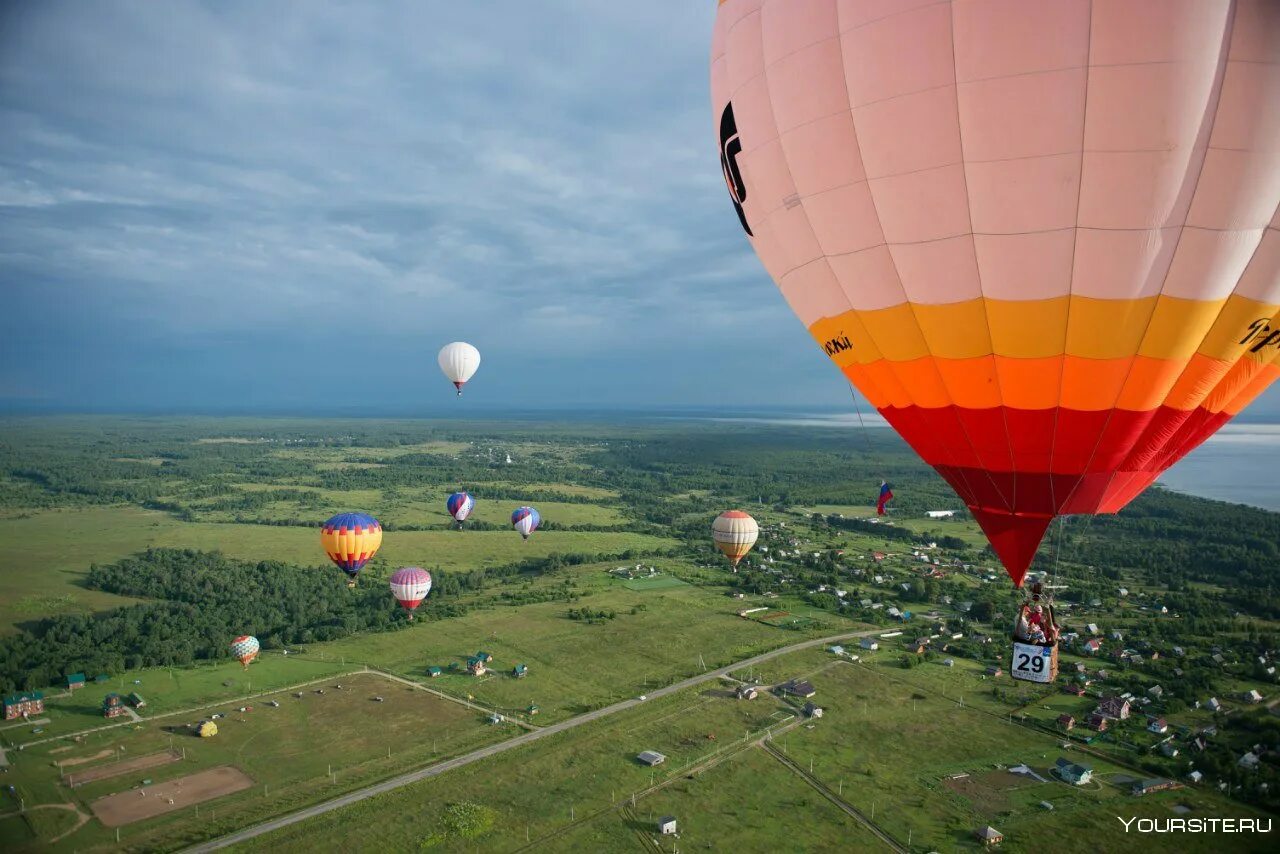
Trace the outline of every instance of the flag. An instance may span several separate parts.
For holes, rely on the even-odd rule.
[[[885,515],[885,506],[894,496],[887,482],[882,482],[880,489],[879,497],[877,503],[877,515]]]

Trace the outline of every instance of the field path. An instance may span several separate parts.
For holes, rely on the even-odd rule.
[[[833,792],[823,783],[811,775],[771,744],[766,742],[761,745],[767,753],[811,786],[837,807],[850,816],[893,850],[902,854],[907,854],[908,849],[897,842],[864,814]]]
[[[492,709],[444,692],[431,688],[421,683],[375,667],[369,666],[369,672],[423,691],[445,700],[462,705],[468,708],[490,715],[494,714],[496,710]],[[535,730],[539,728],[530,723],[508,715],[503,715],[504,721],[515,724],[527,730]]]
[[[644,701],[630,699],[519,735],[506,741],[484,747],[464,755],[397,776],[353,792],[186,849],[190,853],[216,851],[417,782],[428,779],[529,743],[635,707]],[[647,697],[657,698],[675,693],[708,681],[715,680],[744,667],[751,667],[787,654],[840,641],[880,634],[884,629],[877,628],[812,639],[776,649],[651,691]]]

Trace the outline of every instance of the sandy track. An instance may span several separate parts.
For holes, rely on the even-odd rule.
[[[110,749],[104,749],[95,754],[88,756],[64,759],[58,762],[59,768],[71,767],[95,761],[115,755],[115,751]]]
[[[95,815],[106,827],[116,827],[149,818],[249,788],[254,781],[234,766],[222,766],[143,788],[124,791],[98,799],[90,805]]]
[[[65,775],[64,782],[72,788],[96,781],[173,762],[181,759],[177,753],[166,751],[141,756],[118,762],[92,768],[77,773]]]

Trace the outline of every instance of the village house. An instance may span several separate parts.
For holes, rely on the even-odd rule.
[[[85,686],[86,682],[86,675],[82,672],[66,675],[66,680],[67,688],[72,691]]]
[[[942,665],[949,668],[954,666],[954,660],[950,658],[946,658],[942,663]]]
[[[1086,632],[1092,635],[1097,635],[1101,633],[1099,626],[1095,623],[1090,623],[1086,625]]]
[[[520,663],[521,664],[516,664],[512,671],[512,676],[516,678],[525,678],[528,674],[528,670],[527,665]]]
[[[102,713],[105,718],[113,718],[126,714],[126,707],[117,693],[109,693],[104,699],[102,703]]]
[[[985,671],[985,675],[988,677],[997,677],[1001,676],[1003,672],[1001,668],[997,666],[988,666]]]
[[[16,693],[3,698],[3,711],[5,720],[11,720],[44,712],[44,705],[43,694],[38,691]]]
[[[874,651],[878,650],[878,643],[871,638],[867,637],[861,639],[860,644],[861,649],[869,651]]]
[[[657,827],[659,835],[673,835],[677,833],[677,819],[673,816],[662,816],[658,822]]]
[[[800,680],[791,680],[777,686],[776,690],[780,693],[790,695],[802,699],[807,699],[812,697],[816,694],[816,690],[811,682]]]
[[[1238,759],[1238,766],[1247,770],[1255,770],[1258,766],[1260,762],[1260,757],[1252,752],[1247,752]]]
[[[1094,638],[1087,641],[1083,644],[1083,651],[1088,654],[1097,654],[1101,651],[1102,644],[1099,639]]]
[[[1131,712],[1131,704],[1128,699],[1117,697],[1109,697],[1103,699],[1095,711],[1096,714],[1100,714],[1111,719],[1122,720],[1127,720]]]
[[[1088,726],[1100,733],[1107,730],[1110,719],[1095,712],[1089,715],[1088,722]]]
[[[473,675],[480,676],[486,674],[485,660],[476,655],[468,659],[467,666],[467,671]]]
[[[1217,712],[1222,708],[1221,704],[1216,697],[1212,697],[1203,705],[1211,711]]]
[[[919,638],[908,645],[908,649],[915,654],[919,655],[924,653],[927,649],[931,642],[930,638],[925,637],[923,638]]]
[[[142,708],[146,706],[146,702],[141,695],[136,692],[133,692],[127,695],[126,699],[129,704],[130,705],[135,708]]]
[[[1070,731],[1075,727],[1076,720],[1071,714],[1063,714],[1058,716],[1057,721],[1058,726],[1064,731]]]
[[[1171,742],[1165,742],[1160,747],[1160,751],[1162,755],[1168,758],[1173,758],[1177,756],[1179,752],[1178,748]]]
[[[805,703],[803,710],[805,715],[811,718],[821,718],[823,715],[823,709],[810,701]]]
[[[652,767],[662,764],[666,759],[665,755],[654,751],[646,750],[637,755],[637,760],[643,764]]]
[[[1168,723],[1162,718],[1158,718],[1151,721],[1147,727],[1148,731],[1157,734],[1165,734],[1168,730]]]
[[[1163,696],[1163,688],[1159,685],[1154,685],[1147,690],[1148,694],[1158,699]]]
[[[752,700],[756,699],[758,692],[757,688],[752,685],[742,684],[736,690],[736,697],[740,700]]]
[[[993,827],[989,826],[985,826],[974,831],[974,835],[983,846],[992,846],[1000,844],[1003,840],[1003,835]]]
[[[427,672],[429,677],[434,678],[442,675],[443,671],[441,667],[437,666],[427,666]]]
[[[1263,700],[1263,696],[1256,689],[1252,689],[1245,694],[1245,699],[1249,702],[1253,704],[1259,703]]]
[[[1164,778],[1148,778],[1134,783],[1132,787],[1132,794],[1139,796],[1162,790],[1177,788],[1179,784],[1172,780]]]
[[[1067,759],[1059,757],[1056,762],[1053,770],[1063,781],[1073,785],[1085,785],[1091,781],[1093,772],[1091,768],[1071,762]]]
[[[1203,773],[1197,770],[1192,770],[1186,777],[1193,783],[1200,783],[1203,778]]]

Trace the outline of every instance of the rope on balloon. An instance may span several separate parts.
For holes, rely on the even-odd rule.
[[[869,455],[871,451],[871,445],[860,408],[854,386],[850,384],[850,391],[857,415],[861,433]]]

